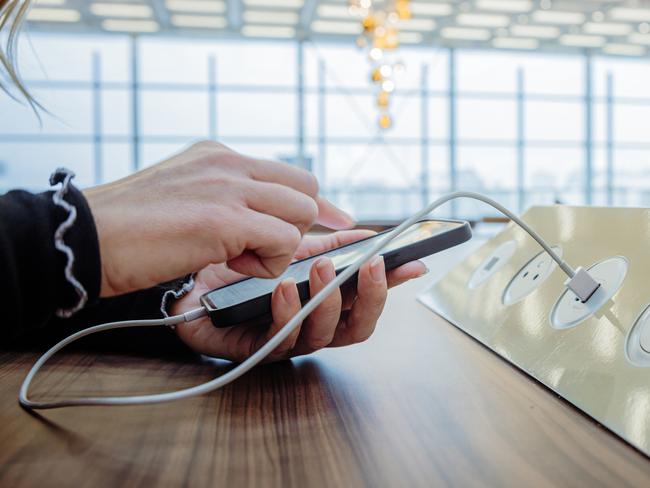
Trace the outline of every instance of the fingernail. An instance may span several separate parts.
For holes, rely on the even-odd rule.
[[[418,278],[427,275],[430,271],[430,269],[425,265],[423,265],[424,269],[418,276]]]
[[[316,266],[316,270],[321,282],[325,283],[329,283],[335,277],[335,273],[331,264],[331,261],[327,258],[322,258],[317,261]]]
[[[295,279],[291,278],[287,278],[281,282],[281,289],[282,297],[286,303],[292,303],[294,299],[294,295],[292,291],[296,283]]]
[[[372,279],[377,282],[381,282],[384,281],[385,277],[384,261],[383,256],[376,256],[371,262],[370,267],[370,271]]]
[[[351,226],[352,225],[356,225],[356,219],[346,212],[342,211],[343,215],[347,218]]]

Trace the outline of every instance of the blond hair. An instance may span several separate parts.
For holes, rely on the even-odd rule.
[[[22,22],[26,16],[29,9],[29,0],[0,0],[0,34],[6,33],[6,42],[4,46],[0,46],[0,89],[13,97],[13,91],[14,87],[33,107],[36,103],[21,80],[16,63],[17,59],[17,36]]]

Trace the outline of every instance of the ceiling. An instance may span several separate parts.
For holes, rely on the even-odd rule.
[[[564,52],[587,51],[622,56],[646,56],[650,47],[650,0],[415,0],[411,2],[412,19],[400,22],[400,40],[402,44]],[[68,0],[36,0],[29,15],[30,30],[77,32],[99,31],[230,37],[353,40],[361,33],[360,20],[350,14],[347,0]],[[385,2],[374,0],[379,5]]]

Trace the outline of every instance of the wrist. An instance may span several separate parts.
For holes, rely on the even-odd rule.
[[[113,244],[115,239],[114,236],[115,222],[119,222],[119,218],[115,219],[112,215],[111,209],[114,207],[110,193],[105,186],[100,186],[84,190],[83,192],[94,221],[98,245],[98,251],[100,259],[101,278],[100,293],[100,297],[108,297],[120,294],[121,287],[117,285],[112,264],[115,260],[111,253],[117,244]]]

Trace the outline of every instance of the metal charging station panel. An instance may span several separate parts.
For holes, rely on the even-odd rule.
[[[627,263],[624,279],[612,298],[591,316],[568,328],[559,329],[551,324],[551,312],[565,290],[566,276],[557,266],[538,288],[518,302],[505,306],[502,296],[514,277],[540,252],[540,246],[521,229],[512,223],[418,297],[419,301],[567,400],[644,453],[650,455],[650,289],[650,210],[642,209],[552,206],[531,208],[523,217],[550,245],[561,247],[565,260],[573,267],[587,268],[612,258],[623,258]],[[489,263],[491,254],[509,240],[517,243],[516,250],[500,267],[478,286],[468,286],[480,267]]]

